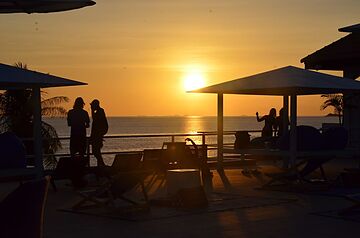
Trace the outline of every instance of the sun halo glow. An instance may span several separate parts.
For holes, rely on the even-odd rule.
[[[189,91],[204,87],[205,85],[205,78],[202,72],[198,71],[191,71],[186,74],[184,78],[184,87],[185,91]]]

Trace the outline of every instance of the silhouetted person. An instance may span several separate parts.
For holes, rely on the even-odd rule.
[[[273,129],[277,130],[276,129],[276,110],[275,108],[271,108],[269,115],[266,115],[260,118],[259,119],[259,114],[257,111],[256,114],[257,120],[258,122],[265,121],[265,124],[262,130],[262,137],[272,137],[273,133]]]
[[[103,146],[103,136],[107,133],[108,129],[108,124],[104,110],[100,107],[100,102],[96,99],[91,102],[92,120],[92,126],[91,131],[90,142],[92,146],[92,151],[94,155],[97,160],[97,166],[101,166],[105,165],[101,154],[101,149]]]
[[[70,143],[70,153],[72,158],[77,153],[79,153],[80,157],[84,157],[86,150],[86,130],[89,126],[90,121],[88,113],[83,108],[85,104],[83,99],[81,97],[77,97],[74,103],[73,109],[71,109],[68,113],[67,120],[68,124],[71,128]]]
[[[279,111],[279,115],[280,116],[276,117],[276,125],[278,129],[277,134],[279,137],[283,135],[284,133],[284,123],[286,124],[285,127],[286,131],[287,129],[289,124],[289,120],[288,115],[285,114],[284,108],[281,108]]]

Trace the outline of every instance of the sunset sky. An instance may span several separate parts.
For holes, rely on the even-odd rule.
[[[50,96],[61,95],[69,96],[72,101],[78,96],[82,96],[88,104],[94,98],[98,98],[108,114],[112,116],[161,115],[216,115],[216,95],[186,94],[184,84],[186,80],[203,81],[205,86],[289,65],[304,67],[300,62],[301,58],[346,35],[336,30],[341,27],[359,23],[360,0],[223,0],[98,0],[95,6],[67,12],[48,14],[0,14],[0,63],[12,64],[18,61],[26,63],[32,69],[89,83],[89,86],[55,89],[49,90]],[[277,97],[233,96],[225,95],[225,115],[255,115],[256,111],[267,113],[270,107],[280,108],[282,99]],[[319,110],[321,102],[320,96],[302,97],[299,102],[299,115],[318,115],[326,113]]]

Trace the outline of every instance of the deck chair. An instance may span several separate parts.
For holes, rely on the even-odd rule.
[[[109,178],[117,173],[122,172],[126,172],[130,170],[138,169],[140,165],[142,157],[142,152],[126,152],[124,153],[120,153],[116,154],[112,164],[111,166],[106,166],[98,167],[96,173],[99,177],[109,177]]]
[[[196,151],[192,150],[190,146],[186,145],[186,142],[164,142],[162,147],[163,151],[162,156],[162,162],[164,171],[171,169],[178,169],[195,168],[199,168],[200,166],[200,162],[198,152],[196,147]]]
[[[55,169],[50,173],[51,178],[50,182],[55,192],[56,190],[57,192],[57,187],[55,183],[55,180],[69,179],[74,187],[83,187],[86,185],[86,181],[82,177],[87,173],[89,169],[88,165],[89,161],[86,157],[75,156],[74,158],[68,157],[60,157],[58,161],[57,162]]]
[[[163,145],[162,163],[165,174],[167,170],[178,169],[199,169],[201,172],[201,178],[202,184],[207,190],[211,190],[213,186],[212,181],[213,174],[211,172],[207,162],[207,149],[206,145],[198,146],[191,138],[186,138],[184,142],[165,142]],[[186,144],[188,142],[191,144]]]
[[[298,130],[298,149],[301,150],[313,151],[320,150],[342,150],[346,147],[348,139],[348,135],[347,130],[343,127],[333,127],[326,130],[321,134],[317,129],[309,126],[299,126],[297,130]],[[288,184],[294,182],[312,182],[307,177],[317,170],[320,170],[322,180],[327,181],[327,177],[323,168],[323,165],[335,157],[329,156],[320,156],[316,157],[308,157],[300,158],[295,165],[291,168],[287,169],[283,172],[274,174],[266,174],[272,179],[264,185],[264,187],[272,185],[276,183],[283,183]],[[282,147],[279,148],[288,148],[288,144]]]
[[[4,238],[17,237],[38,238],[43,237],[43,231],[44,211],[49,181],[49,178],[45,177],[45,178],[28,182],[22,184],[7,196],[0,204],[0,237]]]
[[[144,181],[149,174],[149,172],[141,168],[141,154],[128,153],[126,154],[119,154],[116,156],[110,171],[107,175],[108,180],[106,181],[97,188],[90,190],[81,191],[77,194],[81,195],[81,200],[76,203],[72,208],[73,210],[77,210],[95,207],[103,207],[113,209],[148,209],[148,196],[144,185]],[[127,194],[140,188],[143,199],[139,201],[130,198]],[[117,202],[119,200],[126,202],[129,206],[119,206]]]
[[[144,169],[150,172],[150,177],[149,175],[145,185],[147,190],[148,191],[152,189],[156,184],[158,188],[162,187],[165,181],[165,178],[164,165],[162,161],[163,150],[161,149],[145,149],[143,152],[143,161],[142,159],[143,169]]]

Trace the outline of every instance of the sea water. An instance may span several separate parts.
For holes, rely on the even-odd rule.
[[[217,129],[217,117],[192,116],[174,117],[152,117],[108,117],[109,128],[108,135],[129,135],[172,134],[178,134],[202,132],[215,132]],[[104,145],[102,151],[141,151],[148,148],[161,148],[163,142],[171,141],[171,137],[147,137],[143,138],[139,137],[123,138],[105,138]],[[224,131],[251,130],[261,130],[264,124],[263,122],[258,123],[255,117],[245,116],[236,116],[232,117],[224,117]],[[299,117],[297,125],[309,125],[320,129],[323,123],[335,123],[339,121],[336,117]],[[59,136],[67,138],[70,134],[70,129],[67,125],[66,118],[46,118],[45,121],[52,125],[56,129]],[[58,153],[69,153],[69,140],[62,140],[63,148],[58,151]],[[206,137],[206,144],[216,144],[216,136]],[[224,143],[231,143],[235,140],[234,136],[224,136]],[[190,136],[197,144],[201,144],[201,136]],[[104,160],[110,163],[114,155],[106,155]],[[184,141],[187,136],[175,137],[175,141]],[[254,137],[259,136],[259,133],[252,133],[251,136]],[[88,134],[90,133],[90,129],[88,129]]]

